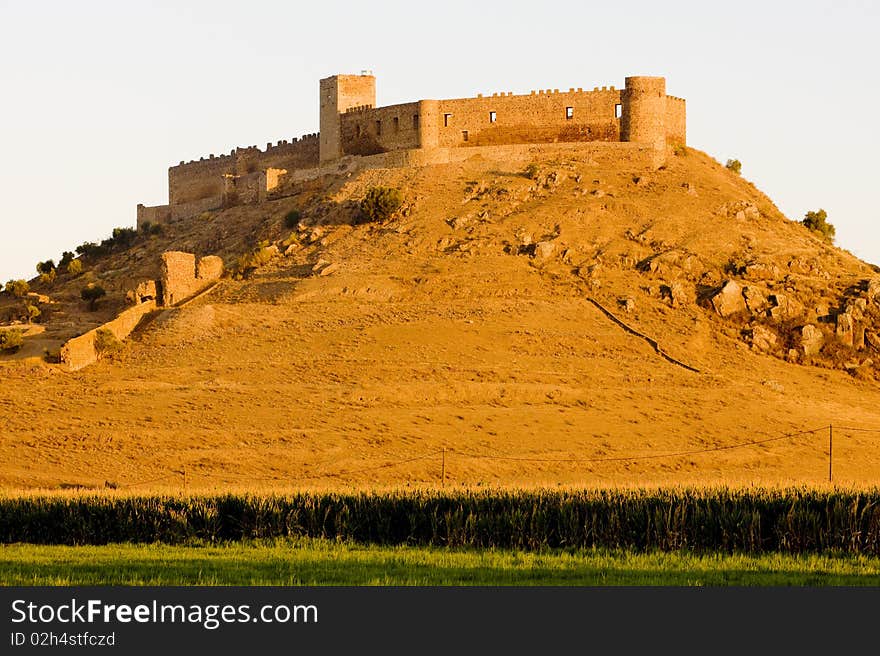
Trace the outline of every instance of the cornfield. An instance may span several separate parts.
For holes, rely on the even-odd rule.
[[[826,492],[810,490],[692,490],[646,491],[614,490],[565,492],[417,492],[377,494],[306,493],[278,496],[229,495],[201,497],[28,497],[0,499],[0,543],[85,545],[129,542],[181,544],[198,541],[217,542],[276,537],[308,537],[386,545],[442,546],[536,550],[548,548],[621,548],[639,551],[688,549],[693,551],[814,553],[832,551],[880,556],[880,490],[865,492]]]

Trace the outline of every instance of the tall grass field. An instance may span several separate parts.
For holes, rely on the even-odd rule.
[[[307,538],[388,546],[396,545],[532,551],[548,549],[607,549],[639,552],[688,550],[693,552],[821,554],[834,553],[880,556],[880,490],[843,492],[808,490],[718,490],[615,491],[473,492],[444,493],[427,491],[374,494],[303,493],[271,496],[230,495],[195,497],[150,496],[134,497],[94,496],[71,497],[41,496],[0,498],[0,543],[24,543],[46,545],[99,545],[115,543],[216,544],[252,539]]]

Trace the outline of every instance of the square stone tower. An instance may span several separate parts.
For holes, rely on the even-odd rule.
[[[337,75],[320,80],[320,130],[319,159],[322,164],[342,157],[340,120],[339,115],[351,107],[364,106],[374,107],[376,102],[375,77],[371,74],[362,74],[358,75]]]

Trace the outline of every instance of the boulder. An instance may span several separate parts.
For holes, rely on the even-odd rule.
[[[766,326],[758,324],[752,327],[750,331],[750,342],[753,349],[763,352],[769,352],[776,348],[778,341],[778,336],[773,330]]]
[[[693,299],[686,285],[679,281],[674,281],[668,285],[660,285],[660,292],[661,298],[668,300],[673,307],[678,307],[688,305]]]
[[[742,291],[742,287],[734,281],[730,280],[724,282],[719,290],[714,293],[710,300],[713,308],[721,317],[728,317],[746,311],[746,306]]]
[[[801,351],[806,356],[811,356],[819,353],[824,343],[824,336],[819,328],[812,324],[808,324],[799,329],[799,346]]]
[[[869,347],[876,351],[880,352],[880,337],[877,333],[871,332],[865,332],[865,341]]]
[[[757,315],[764,314],[769,305],[769,301],[763,291],[754,287],[750,286],[743,289],[743,295],[746,306],[750,313]]]
[[[852,314],[846,313],[842,313],[837,315],[836,320],[836,325],[835,334],[838,341],[846,346],[853,347],[853,335],[855,324]]]
[[[880,277],[876,277],[869,280],[867,284],[867,294],[869,299],[875,301],[875,302],[880,301]]]
[[[550,257],[555,250],[555,246],[552,242],[548,241],[540,241],[535,246],[534,256],[539,259],[545,259]]]
[[[635,302],[633,298],[629,297],[622,297],[617,299],[617,304],[620,309],[627,313],[632,312],[635,308]]]
[[[785,321],[799,317],[804,314],[804,306],[790,295],[779,294],[769,295],[769,300],[772,305],[769,311],[770,316],[775,320],[780,321]]]

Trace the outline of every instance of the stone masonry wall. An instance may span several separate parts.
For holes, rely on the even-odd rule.
[[[340,116],[341,139],[343,155],[369,155],[394,150],[411,149],[420,147],[420,111],[419,102],[376,108],[368,108],[364,107],[352,108]]]
[[[484,97],[439,101],[439,146],[447,147],[533,143],[600,141],[619,141],[620,135],[617,107],[620,103],[620,92],[612,88],[588,92],[572,89],[566,92],[550,90],[535,92],[529,95],[515,95],[507,93]]]
[[[222,196],[225,188],[224,176],[236,176],[254,173],[270,168],[282,168],[288,170],[317,167],[318,163],[318,134],[310,134],[298,139],[278,141],[276,145],[268,144],[266,150],[261,150],[255,146],[234,149],[227,155],[216,156],[212,154],[207,158],[203,158],[198,161],[182,162],[177,166],[170,167],[168,172],[169,188],[169,204],[173,206]]]
[[[155,300],[150,300],[123,311],[113,320],[65,343],[61,349],[61,360],[72,372],[94,363],[98,360],[99,354],[96,348],[96,337],[99,330],[107,330],[115,336],[117,340],[122,341],[137,327],[145,316],[156,309],[156,304]]]
[[[173,251],[162,253],[161,276],[160,285],[161,289],[162,305],[169,307],[180,303],[201,291],[223,274],[223,261],[217,256],[208,256],[198,261],[198,269],[195,254]]]

